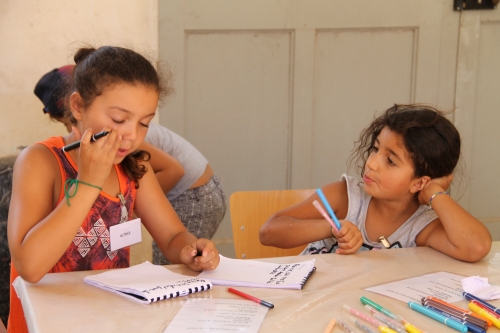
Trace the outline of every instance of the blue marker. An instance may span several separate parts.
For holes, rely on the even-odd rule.
[[[500,309],[485,301],[479,298],[478,297],[466,292],[463,292],[463,297],[470,301],[473,300],[474,300],[484,305],[484,306],[497,314],[500,314]]]
[[[320,187],[316,191],[318,195],[326,209],[332,219],[339,230],[341,229],[341,227],[340,223],[335,215],[333,210],[327,200]]]
[[[410,301],[407,305],[412,309],[431,318],[448,326],[460,332],[465,333],[468,331],[468,327],[460,323],[455,320],[448,318],[421,305],[417,303]]]
[[[459,322],[466,326],[467,326],[469,332],[474,333],[486,333],[486,330],[469,322],[464,319],[460,319],[451,314],[437,308],[427,305],[426,308],[430,310],[440,314],[448,318],[450,318]]]

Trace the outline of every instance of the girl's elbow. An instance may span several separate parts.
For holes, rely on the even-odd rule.
[[[273,245],[272,242],[273,234],[272,229],[269,224],[269,221],[266,222],[266,223],[262,225],[259,231],[259,239],[262,245],[268,246],[272,246]]]
[[[23,278],[23,280],[24,280],[30,283],[35,284],[37,283],[45,276],[47,272],[42,272],[38,270],[38,271],[34,269],[18,269],[19,276]]]

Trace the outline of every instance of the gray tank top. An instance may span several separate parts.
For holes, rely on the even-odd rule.
[[[347,184],[348,196],[348,211],[345,219],[356,225],[361,232],[363,239],[363,244],[359,251],[375,249],[386,249],[380,242],[373,242],[368,239],[365,226],[366,216],[369,203],[372,197],[367,194],[364,190],[361,183],[355,178],[343,174],[340,180],[345,180]],[[437,218],[437,214],[426,205],[421,205],[409,219],[392,234],[384,237],[392,244],[391,248],[417,247],[415,240],[417,236],[426,226]],[[337,240],[333,237],[310,243],[301,254],[313,254],[334,252],[337,247]]]
[[[173,200],[192,186],[203,174],[208,164],[208,160],[190,143],[185,139],[168,129],[158,124],[151,122],[149,126],[145,141],[162,150],[178,160],[185,170],[185,174],[172,190],[167,193],[167,197],[169,200]]]

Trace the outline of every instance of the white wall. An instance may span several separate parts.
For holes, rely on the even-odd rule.
[[[54,68],[73,62],[72,57],[76,50],[85,43],[95,46],[112,45],[129,47],[139,52],[156,55],[158,51],[158,0],[108,0],[102,1],[90,0],[82,1],[46,0],[0,0],[0,157],[19,153],[17,147],[29,145],[53,135],[65,134],[64,126],[51,121],[42,111],[43,105],[33,93],[34,87],[41,76]]]

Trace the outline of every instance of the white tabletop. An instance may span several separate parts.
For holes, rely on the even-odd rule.
[[[500,285],[500,242],[495,242],[488,256],[479,262],[472,264],[459,261],[426,247],[362,252],[352,255],[323,254],[315,256],[317,269],[305,286],[303,290],[291,290],[246,288],[242,287],[238,289],[275,304],[275,308],[268,311],[259,332],[323,332],[332,317],[349,318],[342,308],[345,303],[359,310],[365,310],[359,300],[361,296],[365,296],[395,312],[428,332],[458,332],[407,308],[406,303],[364,290],[372,286],[435,272],[443,271],[468,276],[478,275],[489,278],[489,284]],[[163,332],[184,303],[189,298],[239,298],[227,292],[225,287],[215,285],[212,290],[145,305],[139,303],[89,285],[83,282],[84,276],[98,273],[103,271],[78,272],[47,274],[37,285],[22,281],[18,288],[30,329],[34,332],[49,333],[66,332]],[[309,260],[309,256],[264,259],[266,261],[283,263]],[[164,266],[180,274],[197,275],[183,265]],[[467,309],[467,301],[461,301],[454,304]],[[491,327],[489,333],[500,332],[497,328]],[[490,302],[500,308],[500,300]],[[339,326],[333,332],[343,332]]]

